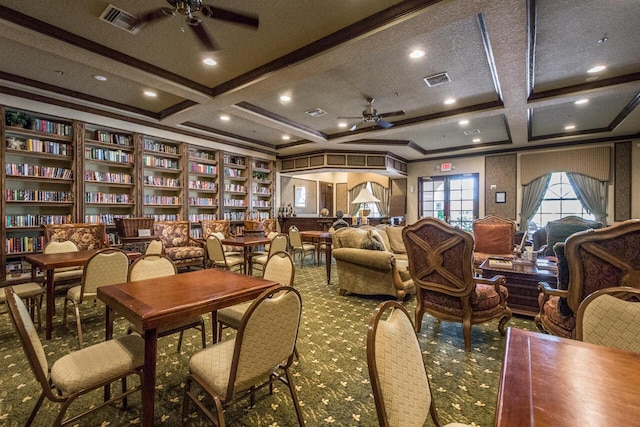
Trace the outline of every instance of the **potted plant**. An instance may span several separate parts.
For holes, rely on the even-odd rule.
[[[22,112],[16,111],[7,111],[5,115],[6,124],[7,126],[27,128],[31,122],[31,117],[26,114]]]

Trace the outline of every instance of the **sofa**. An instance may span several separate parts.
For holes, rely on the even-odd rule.
[[[401,301],[408,295],[416,293],[416,289],[407,268],[408,263],[406,251],[402,242],[402,227],[394,227],[384,225],[376,227],[366,226],[358,228],[347,227],[339,229],[333,234],[333,249],[332,254],[336,261],[340,295],[344,295],[348,292],[361,295],[389,295]]]

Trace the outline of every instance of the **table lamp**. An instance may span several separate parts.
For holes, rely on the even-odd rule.
[[[367,187],[363,187],[360,191],[356,198],[350,203],[354,204],[358,204],[363,205],[362,212],[363,224],[367,224],[367,217],[371,212],[368,207],[368,203],[379,203],[380,201],[369,191]]]

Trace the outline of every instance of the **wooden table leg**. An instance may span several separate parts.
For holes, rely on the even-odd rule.
[[[142,397],[143,414],[142,419],[142,425],[145,427],[152,427],[154,423],[155,385],[156,377],[157,338],[157,329],[152,329],[144,331],[145,346],[145,350],[143,372]]]
[[[54,290],[54,270],[45,270],[46,290],[46,294],[45,335],[45,339],[47,340],[51,339],[52,335],[52,331],[53,315],[55,309]]]

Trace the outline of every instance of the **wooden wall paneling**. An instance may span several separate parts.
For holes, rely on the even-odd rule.
[[[623,221],[631,219],[632,185],[632,181],[631,177],[632,171],[632,142],[623,142],[621,143],[616,143],[614,147],[615,152],[614,157],[614,221]]]

